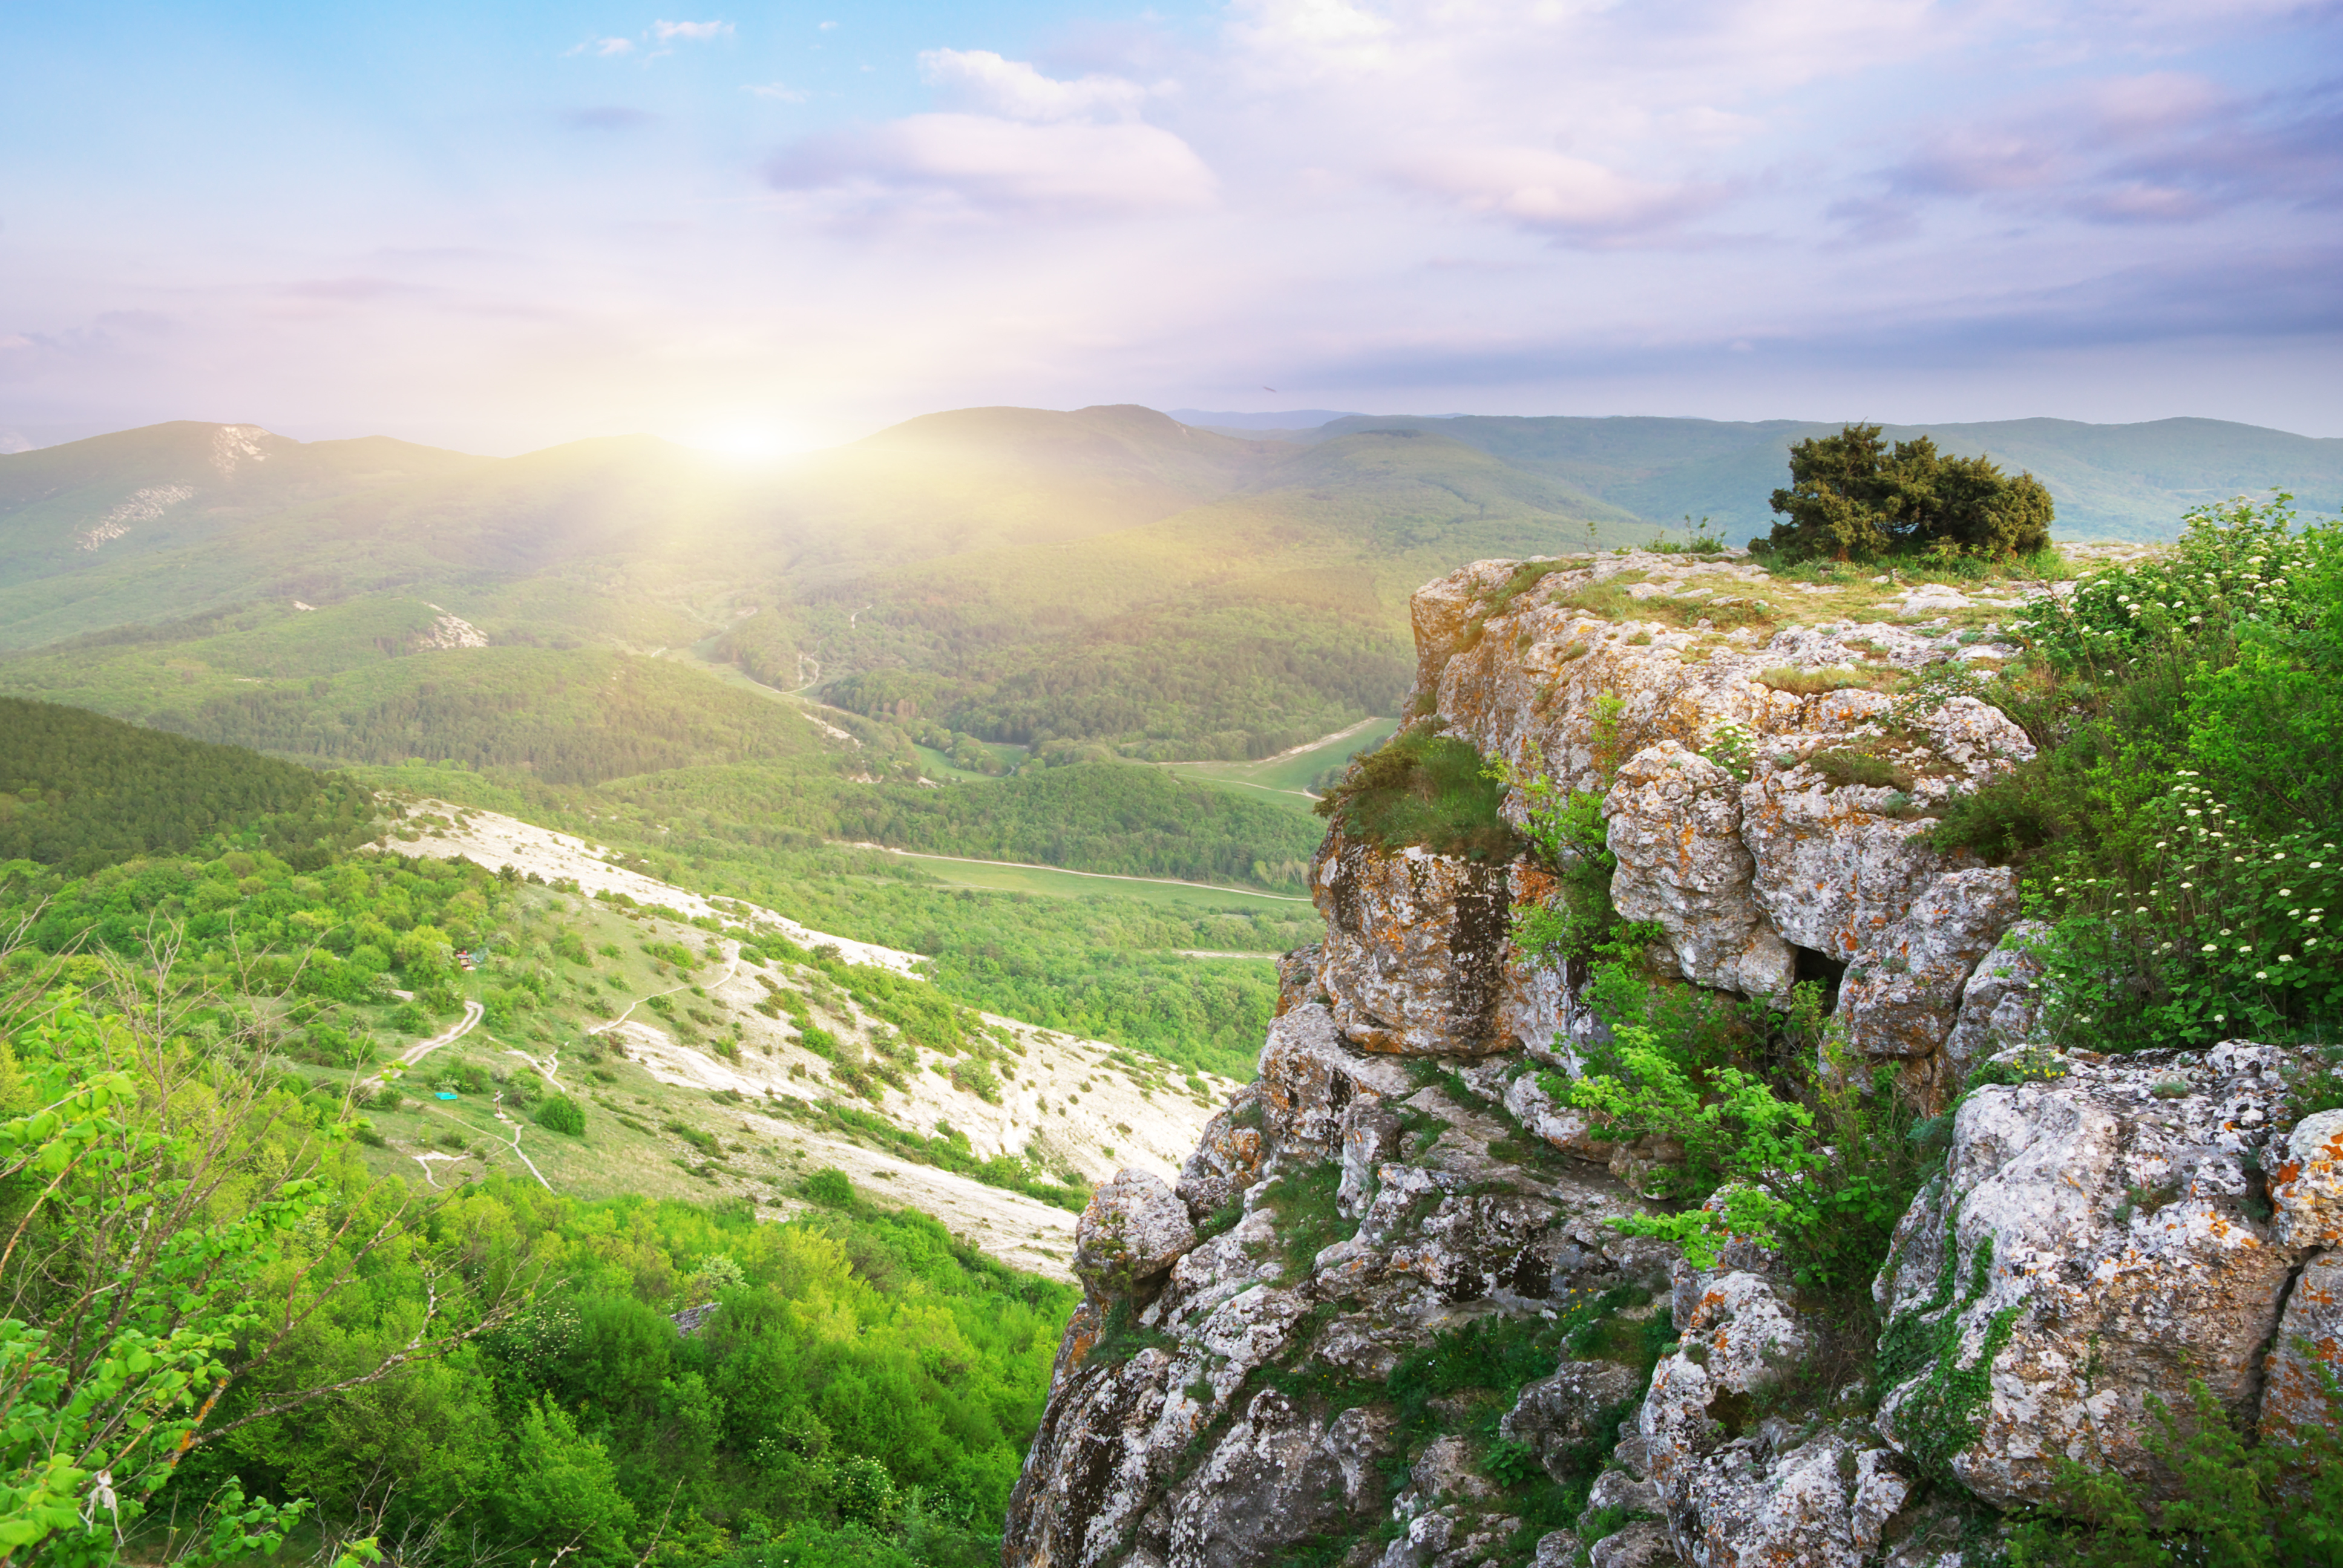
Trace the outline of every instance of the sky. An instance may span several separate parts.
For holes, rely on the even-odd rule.
[[[1940,421],[2049,416],[2107,423],[2197,415],[2343,437],[2343,4],[2254,0],[1242,0],[1230,5],[997,0],[941,4],[406,4],[398,6],[0,3],[0,451],[173,418],[251,422],[304,439],[379,434],[491,454],[636,431],[752,455],[831,444],[930,410],[985,404]]]

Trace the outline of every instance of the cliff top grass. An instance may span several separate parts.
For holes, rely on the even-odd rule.
[[[1403,730],[1383,747],[1356,758],[1347,777],[1329,791],[1314,809],[1346,832],[1393,849],[1420,846],[1437,853],[1485,861],[1510,860],[1520,849],[1518,838],[1499,814],[1505,786],[1489,773],[1481,754],[1465,740],[1440,735],[1433,725],[1419,724]]]

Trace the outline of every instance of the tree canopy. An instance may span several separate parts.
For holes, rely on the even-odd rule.
[[[1848,424],[1836,435],[1803,439],[1788,449],[1792,485],[1771,493],[1771,510],[1783,516],[1765,542],[1770,550],[1796,558],[1869,559],[1892,555],[2024,556],[2048,547],[2054,504],[2046,488],[2028,472],[2008,477],[1988,458],[1941,454],[1929,437],[1888,444],[1877,424]]]

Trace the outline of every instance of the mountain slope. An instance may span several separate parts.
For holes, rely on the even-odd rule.
[[[2190,506],[2273,487],[2289,489],[2308,510],[2343,510],[2343,442],[2215,420],[2185,418],[2113,426],[2038,419],[1885,427],[1892,439],[1929,435],[1948,450],[1988,455],[2006,467],[2032,470],[2053,490],[2061,538],[2169,538],[2177,535],[2180,515]],[[1550,477],[1654,523],[1675,527],[1684,516],[1710,518],[1735,542],[1772,526],[1766,497],[1784,481],[1789,444],[1838,429],[1837,422],[1774,421],[1745,423],[1656,417],[1389,417],[1359,416],[1335,420],[1296,439],[1329,441],[1375,429],[1427,431],[1477,447],[1509,465]]]

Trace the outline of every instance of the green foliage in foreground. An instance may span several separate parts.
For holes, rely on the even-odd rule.
[[[1568,1101],[1602,1118],[1615,1139],[1651,1138],[1682,1149],[1680,1159],[1654,1174],[1654,1189],[1698,1205],[1678,1213],[1616,1221],[1630,1233],[1663,1236],[1680,1244],[1696,1267],[1713,1267],[1725,1241],[1736,1235],[1778,1249],[1798,1282],[1836,1294],[1865,1291],[1933,1158],[1910,1134],[1916,1120],[1894,1091],[1892,1069],[1866,1078],[1824,1025],[1819,990],[1810,983],[1795,988],[1787,1013],[1774,1014],[1761,1004],[1731,1004],[1689,987],[1643,986],[1622,966],[1598,980],[1594,997],[1613,1025],[1614,1042],[1597,1052],[1588,1075],[1565,1086]]]
[[[2050,602],[2026,628],[2035,646],[2027,659],[1985,693],[2030,730],[2040,755],[1948,811],[1936,839],[2019,865],[2032,911],[2051,920],[2048,1027],[2064,1038],[2108,1050],[2198,1046],[2232,1035],[2278,1040],[2328,1038],[2343,1017],[2343,954],[2328,930],[2343,911],[2343,523],[2298,525],[2286,508],[2237,504],[2193,512],[2178,547],[2151,562],[2088,578],[2067,608]]]
[[[1772,492],[1771,508],[1785,518],[1763,542],[1767,550],[1792,559],[1815,558],[1867,560],[1896,554],[1926,555],[1943,561],[1966,557],[1998,558],[2033,554],[2048,547],[2054,507],[2048,490],[2029,473],[2009,477],[1987,458],[1941,455],[1926,435],[1889,446],[1875,424],[1853,424],[1835,435],[1808,437],[1789,447],[1792,486]]]
[[[141,854],[186,853],[216,837],[230,847],[261,848],[309,863],[362,839],[369,830],[374,805],[365,791],[299,766],[136,727],[74,708],[0,697],[0,862],[19,859],[81,872]]]
[[[1435,725],[1419,724],[1403,729],[1383,747],[1355,758],[1346,777],[1322,798],[1313,809],[1351,835],[1393,849],[1420,845],[1439,853],[1495,863],[1510,859],[1519,848],[1518,839],[1499,814],[1504,786],[1469,741],[1440,735]]]
[[[18,991],[0,1015],[0,1216],[22,1242],[0,1264],[17,1316],[0,1322],[14,1403],[0,1444],[0,1540],[23,1561],[112,1562],[120,1529],[134,1553],[201,1564],[271,1548],[304,1514],[327,1543],[368,1537],[407,1560],[466,1551],[596,1563],[828,1562],[966,1568],[999,1550],[994,1528],[1038,1416],[1072,1291],[1009,1271],[955,1241],[934,1221],[842,1201],[813,1221],[759,1224],[747,1209],[620,1200],[585,1203],[497,1180],[428,1197],[367,1173],[348,1150],[349,1113],[278,1076],[248,1036],[182,1031],[168,1021],[203,996],[183,981],[111,968],[99,973],[136,1010],[95,1006],[70,990]],[[715,1309],[686,1334],[669,1314],[711,1302]],[[772,1555],[793,1542],[828,1555]]]
[[[2326,1369],[2328,1423],[2249,1448],[2232,1427],[2220,1402],[2201,1380],[2190,1380],[2187,1409],[2177,1411],[2151,1393],[2146,1402],[2155,1428],[2145,1438],[2147,1451],[2169,1468],[2177,1494],[2161,1500],[2118,1475],[2058,1458],[2060,1493],[2055,1509],[2035,1510],[2012,1534],[2009,1557],[2013,1568],[2331,1568],[2343,1563],[2343,1392]]]

